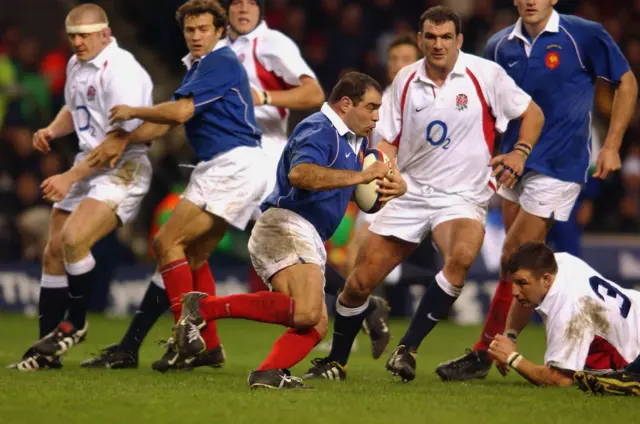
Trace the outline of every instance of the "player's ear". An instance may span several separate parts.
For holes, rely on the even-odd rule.
[[[458,49],[462,49],[461,48],[463,44],[463,38],[464,38],[462,33],[461,33],[457,35],[456,40],[456,44]]]
[[[547,290],[551,287],[553,276],[549,273],[544,273],[542,277],[542,282],[545,289]]]
[[[340,101],[339,103],[340,105],[340,109],[342,113],[346,113],[348,111],[349,107],[353,105],[353,103],[351,99],[347,96],[343,96]]]
[[[225,28],[223,27],[219,27],[221,28],[217,28],[215,32],[216,32],[216,37],[217,39],[221,39],[222,38],[225,31]]]
[[[420,32],[418,32],[416,37],[418,46],[420,51],[420,55],[422,55],[423,47],[423,40],[422,33]]]

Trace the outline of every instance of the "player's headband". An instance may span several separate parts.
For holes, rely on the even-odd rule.
[[[98,32],[108,28],[109,27],[108,23],[98,23],[94,24],[70,25],[66,25],[66,30],[67,34],[85,34]]]

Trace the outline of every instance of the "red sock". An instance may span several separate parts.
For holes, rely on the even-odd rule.
[[[318,331],[314,328],[301,329],[291,328],[276,340],[270,353],[257,370],[291,368],[305,358],[310,351],[321,341],[321,337]]]
[[[502,334],[505,330],[507,316],[513,299],[511,283],[501,278],[497,287],[484,324],[480,340],[476,343],[473,349],[475,351],[484,350],[488,350],[490,344],[496,334]]]
[[[257,273],[253,267],[250,267],[249,276],[248,281],[249,279],[250,291],[253,293],[263,291],[268,291],[268,287],[267,287],[262,279]]]
[[[292,298],[285,294],[273,292],[260,292],[251,294],[238,294],[220,297],[209,296],[200,301],[200,308],[203,318],[207,321],[215,320],[225,318],[241,318],[255,321],[278,324],[290,327],[293,325],[294,301]]]
[[[175,323],[178,323],[182,310],[181,298],[187,293],[193,291],[193,286],[192,273],[185,258],[170,263],[160,269],[163,280],[170,304],[170,308],[174,316]]]
[[[212,296],[216,295],[215,281],[213,277],[208,263],[206,261],[201,267],[191,272],[192,273],[194,284],[194,289],[197,291],[204,292]],[[220,342],[218,334],[216,321],[210,321],[207,325],[201,332],[203,338],[206,344],[208,351],[220,345]]]

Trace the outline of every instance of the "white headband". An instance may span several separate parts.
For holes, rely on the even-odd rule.
[[[98,32],[108,28],[108,23],[98,23],[96,24],[72,25],[66,25],[66,30],[67,34],[85,34]]]

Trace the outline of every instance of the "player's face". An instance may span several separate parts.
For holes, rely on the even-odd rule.
[[[260,9],[258,3],[254,0],[232,0],[229,9],[229,22],[233,30],[240,35],[244,35],[254,30],[258,23],[260,15]]]
[[[558,0],[514,0],[514,5],[516,6],[519,15],[526,24],[535,25],[545,21],[551,14],[553,10],[553,6],[556,5]]]
[[[387,74],[389,81],[392,81],[400,70],[406,66],[418,60],[418,52],[414,46],[407,44],[401,44],[390,49],[388,53],[387,68]]]
[[[354,132],[359,137],[368,136],[373,128],[374,129],[379,118],[379,109],[382,101],[380,92],[371,86],[365,93],[361,101],[356,106],[346,97],[341,101],[345,102],[344,106],[345,116],[345,122],[350,130]]]
[[[195,58],[200,58],[211,52],[223,33],[223,28],[216,29],[213,23],[213,16],[209,13],[197,15],[185,16],[183,26],[183,32],[190,54]]]
[[[71,47],[71,48],[79,60],[84,61],[89,61],[95,58],[103,49],[109,41],[109,35],[107,30],[91,33],[79,33],[67,34]]]
[[[446,69],[452,67],[457,59],[459,51],[462,45],[463,38],[462,34],[456,35],[455,24],[451,21],[436,23],[428,20],[423,23],[422,33],[418,34],[419,45],[426,60],[429,65],[436,68]]]
[[[553,281],[553,274],[545,273],[538,279],[531,271],[520,269],[509,277],[512,283],[512,293],[518,302],[527,307],[535,307],[542,303],[543,300],[550,288]]]

